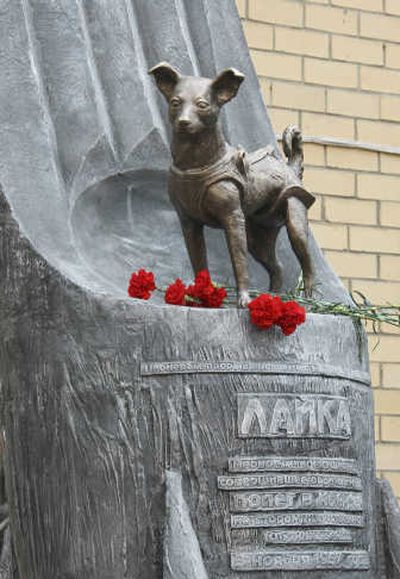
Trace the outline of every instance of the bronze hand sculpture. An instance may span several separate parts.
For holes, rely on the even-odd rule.
[[[275,247],[278,233],[282,226],[286,226],[291,245],[302,267],[305,291],[311,293],[313,281],[313,270],[308,247],[308,226],[307,211],[315,198],[302,187],[303,157],[301,133],[296,127],[288,127],[283,133],[283,147],[288,163],[274,156],[272,149],[267,147],[248,154],[232,147],[226,142],[218,123],[218,117],[222,106],[235,97],[244,78],[242,74],[233,68],[222,71],[214,80],[200,77],[181,76],[169,63],[160,63],[149,71],[155,78],[158,87],[168,102],[173,134],[171,149],[173,160],[169,177],[169,196],[178,214],[194,273],[208,267],[203,230],[205,225],[224,229],[231,258],[237,286],[239,307],[245,307],[249,301],[248,286],[247,250],[268,271],[270,278],[270,290],[276,292],[281,288],[282,280],[281,266],[277,259]]]

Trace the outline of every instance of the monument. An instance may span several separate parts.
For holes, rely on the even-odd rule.
[[[209,309],[171,306],[156,299],[149,302],[127,298],[126,287],[131,272],[142,267],[155,270],[161,286],[178,276],[188,280],[193,276],[176,213],[167,196],[170,133],[166,104],[146,72],[162,60],[172,63],[182,74],[212,78],[232,65],[247,77],[236,98],[221,114],[226,141],[249,152],[268,146],[278,159],[280,155],[232,0],[99,1],[17,0],[0,4],[0,64],[5,82],[0,83],[0,313],[0,375],[10,533],[3,539],[2,576],[17,579],[214,579],[301,578],[388,579],[400,576],[399,512],[388,484],[375,481],[373,410],[365,336],[350,318],[311,314],[297,331],[287,338],[276,327],[264,332],[250,325],[246,308]],[[351,304],[351,300],[310,234],[308,245],[313,266],[315,292],[325,300]],[[209,269],[218,282],[235,285],[223,231],[206,231]],[[277,239],[277,253],[282,264],[282,290],[295,289],[301,269],[283,227]],[[267,273],[256,262],[249,262],[251,287],[267,290]]]

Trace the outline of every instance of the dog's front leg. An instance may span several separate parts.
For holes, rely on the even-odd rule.
[[[237,208],[223,218],[222,223],[224,228],[236,280],[238,296],[238,307],[242,308],[246,307],[250,300],[248,291],[249,281],[247,261],[247,240],[244,214],[241,209]]]
[[[240,201],[240,192],[236,184],[230,181],[221,181],[211,186],[208,190],[207,198],[205,204],[210,214],[219,224],[224,229],[236,281],[238,297],[238,307],[246,307],[250,300],[248,291],[249,281],[247,262],[247,240],[245,220]]]
[[[182,230],[193,271],[195,275],[201,270],[208,269],[206,249],[204,237],[203,225],[196,222],[185,216],[180,216],[180,221]]]

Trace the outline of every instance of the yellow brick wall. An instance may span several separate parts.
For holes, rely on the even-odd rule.
[[[299,125],[305,136],[326,137],[396,147],[400,147],[400,0],[237,0],[251,54],[275,130],[279,134],[290,122]],[[349,289],[361,291],[376,303],[400,303],[400,156],[384,152],[312,143],[305,143],[305,183],[317,196],[317,202],[311,211],[312,228],[328,259]],[[390,479],[400,498],[400,334],[386,325],[376,336],[369,329],[371,372],[375,392],[377,464],[380,475]]]

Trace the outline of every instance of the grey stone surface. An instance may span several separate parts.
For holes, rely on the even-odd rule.
[[[15,222],[3,212],[1,256],[3,294],[8,304],[1,321],[2,342],[0,363],[5,404],[4,413],[7,447],[7,468],[13,533],[21,578],[69,577],[90,579],[163,577],[164,537],[172,547],[168,550],[172,568],[179,568],[181,560],[173,561],[175,538],[195,533],[208,577],[258,578],[259,571],[233,571],[230,565],[246,551],[272,550],[264,541],[264,528],[237,529],[232,519],[239,516],[229,497],[238,491],[218,489],[218,476],[229,476],[230,459],[238,456],[331,458],[331,463],[314,462],[311,472],[297,471],[298,465],[287,463],[272,474],[278,478],[273,490],[290,489],[287,477],[304,475],[299,490],[336,491],[337,510],[286,510],[281,496],[275,510],[256,514],[271,517],[273,529],[292,528],[309,528],[309,515],[313,528],[336,528],[336,522],[351,532],[351,543],[333,545],[334,551],[368,551],[369,569],[365,570],[365,554],[356,560],[354,569],[326,571],[327,555],[312,555],[310,560],[320,557],[325,568],[313,571],[271,571],[271,577],[377,577],[375,480],[372,393],[369,384],[364,340],[350,320],[310,314],[308,322],[288,339],[277,330],[262,332],[250,326],[247,313],[233,308],[219,311],[161,306],[87,293],[51,268],[18,233]],[[305,414],[305,430],[311,437],[291,438],[287,430],[288,417],[282,414],[281,431],[273,438],[239,437],[240,417],[238,403],[240,393],[256,398],[268,393],[282,400],[290,394],[298,400],[298,410],[310,394],[321,400],[342,397],[349,403],[350,437],[333,439],[328,437],[337,420],[335,405],[319,407],[325,412],[324,431],[313,434],[311,414]],[[337,494],[351,501],[355,492],[362,494],[363,511],[354,515],[344,510]],[[165,497],[166,471],[182,473],[182,494],[170,477],[170,498]],[[299,547],[308,552],[328,550],[324,542]],[[178,503],[187,505],[190,518],[181,510],[182,522],[173,507]],[[340,568],[348,564],[348,555],[342,555]],[[339,473],[335,458],[345,459]],[[197,554],[189,564],[199,565]],[[241,475],[252,478],[254,470]]]
[[[383,515],[383,537],[386,559],[388,577],[392,579],[398,579],[400,576],[400,512],[398,501],[388,480],[380,480],[378,483],[381,496]]]
[[[172,570],[197,569],[199,574],[213,578],[257,579],[265,566],[271,579],[318,578],[374,579],[386,576],[381,494],[375,483],[372,393],[369,384],[365,337],[349,319],[314,315],[288,339],[276,329],[263,333],[249,325],[248,312],[229,309],[218,311],[171,307],[126,299],[129,272],[143,266],[156,269],[162,283],[178,275],[191,275],[173,209],[167,204],[164,175],[169,162],[166,110],[145,71],[161,59],[172,62],[183,71],[213,76],[217,70],[234,65],[248,76],[238,99],[227,110],[224,121],[229,141],[251,149],[275,142],[232,0],[166,0],[160,3],[146,0],[0,0],[0,65],[4,81],[0,83],[0,333],[0,366],[2,425],[5,433],[7,486],[14,546],[20,579],[160,579],[168,576],[165,553]],[[271,527],[235,528],[235,491],[218,489],[218,476],[233,476],[229,467],[237,457],[276,458],[274,495],[262,499],[275,502],[279,510],[249,514],[267,517],[275,530],[307,528],[316,520],[316,543],[271,547],[264,537]],[[278,481],[302,475],[294,458],[314,459],[309,497],[291,497]],[[350,299],[313,244],[322,296],[345,301]],[[216,237],[208,243],[213,249],[212,270],[221,282],[231,279],[223,244]],[[285,510],[285,504],[297,501],[337,500],[338,510]],[[298,273],[297,263],[283,238],[280,252],[286,268],[286,287],[294,287]],[[249,395],[256,415],[240,437],[239,395]],[[338,507],[361,492],[363,512],[349,513]],[[266,287],[264,273],[253,267],[253,286]],[[327,529],[339,530],[340,541],[326,545]],[[179,546],[184,535],[191,547],[183,556]],[[276,401],[272,409],[263,406],[265,393]],[[293,550],[305,551],[302,569]],[[268,436],[260,436],[264,419],[268,425]],[[237,472],[251,481],[255,471]],[[301,492],[311,480],[302,478]]]
[[[188,577],[195,577],[199,579],[209,579],[205,569],[200,548],[197,537],[192,525],[189,509],[183,496],[182,485],[182,477],[179,471],[166,471],[165,477],[166,495],[166,527],[164,531],[163,579],[185,579]]]

